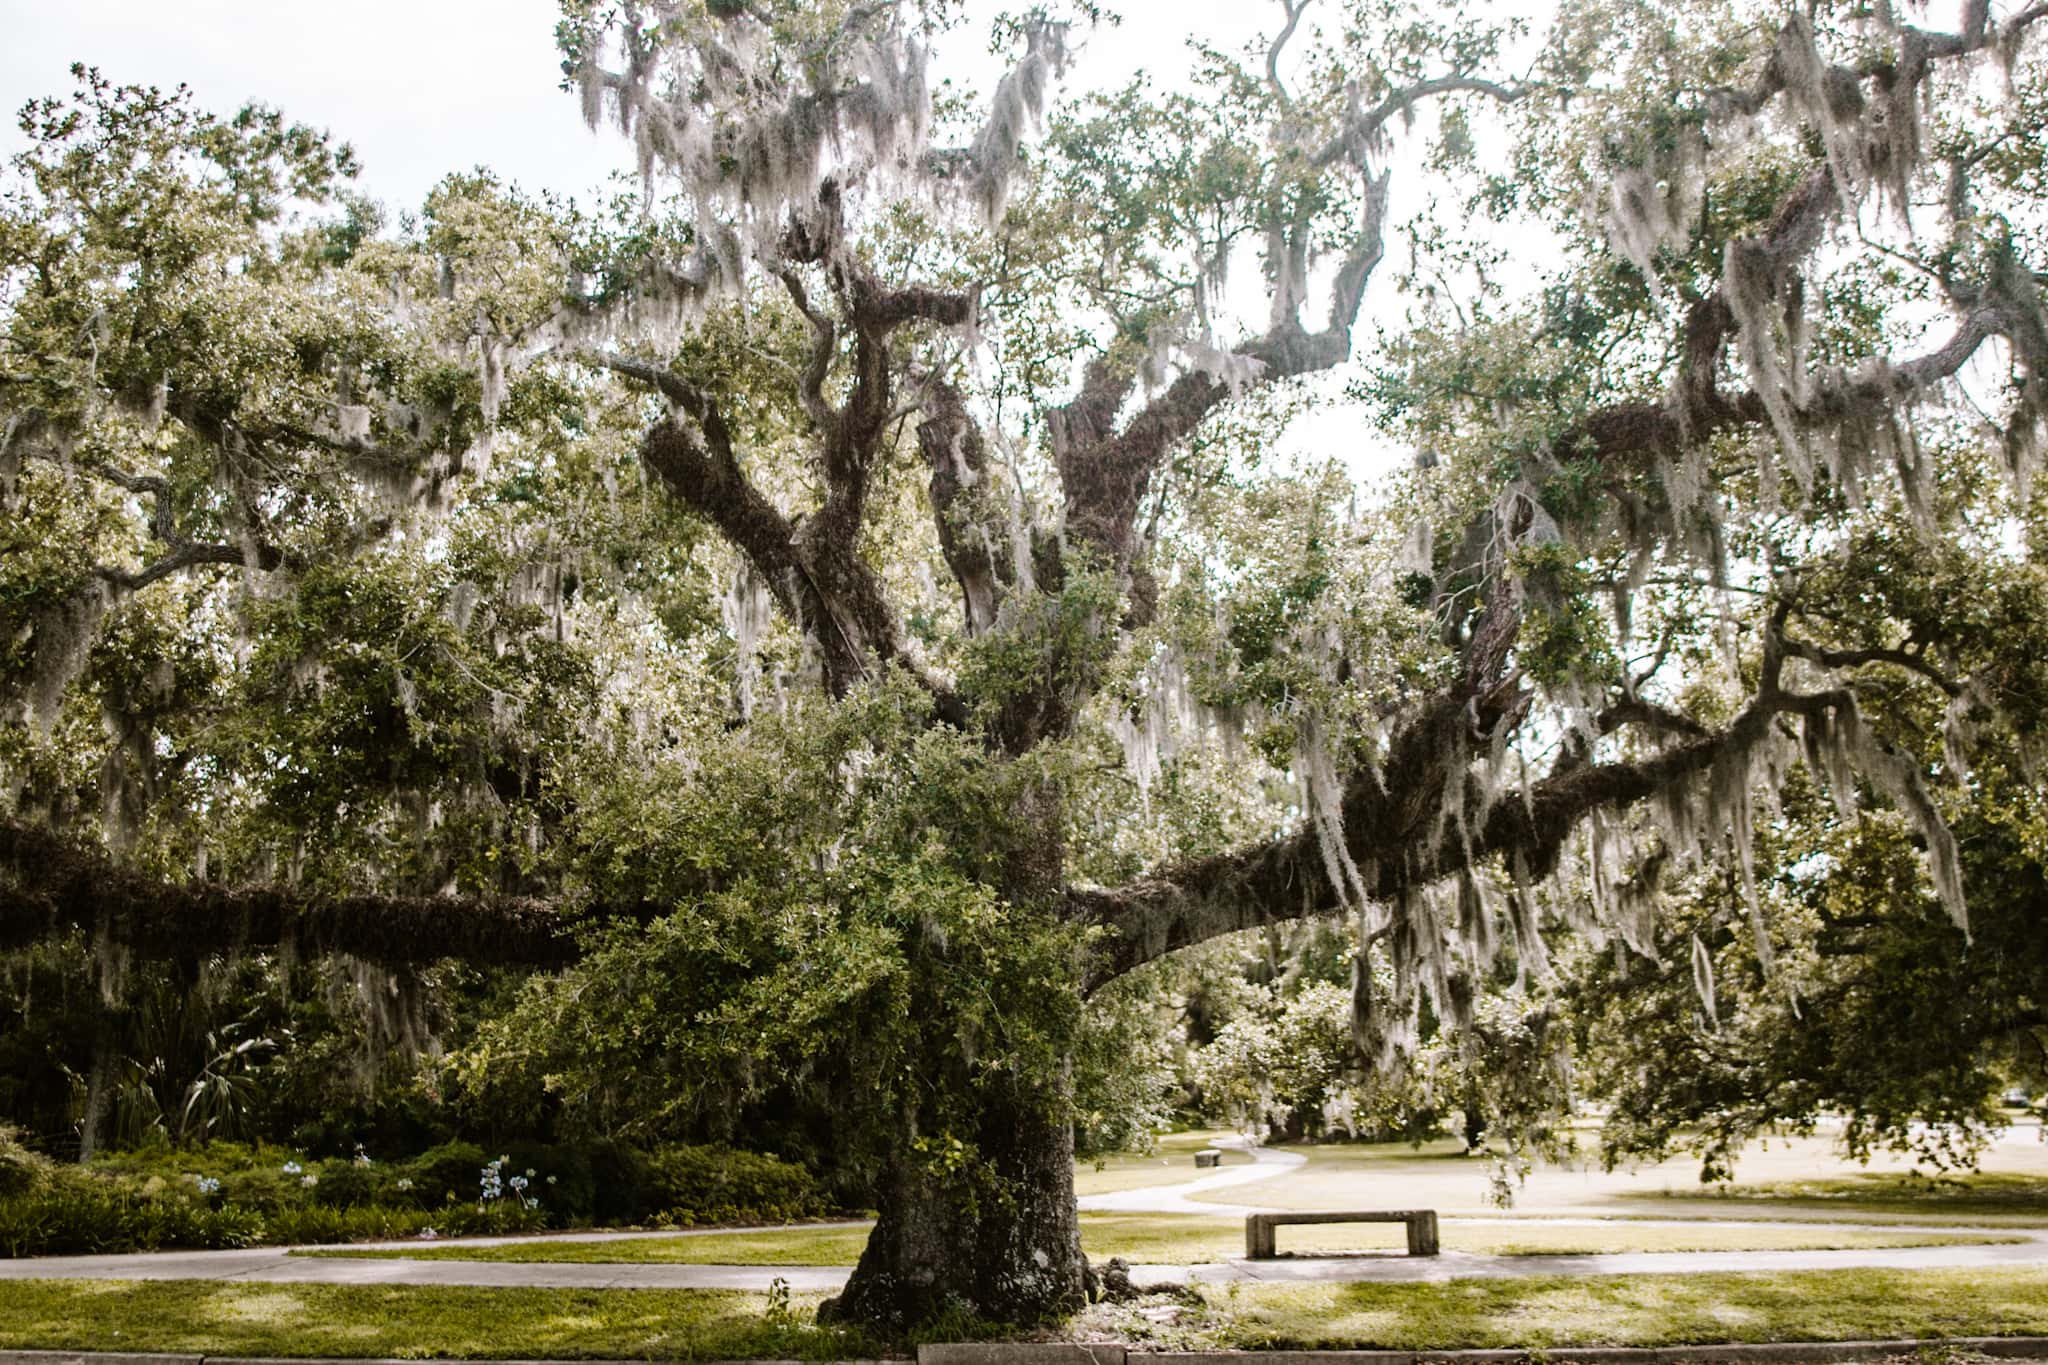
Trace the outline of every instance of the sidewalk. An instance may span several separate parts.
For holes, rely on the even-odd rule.
[[[286,1248],[38,1258],[0,1261],[0,1279],[186,1280],[279,1283],[459,1285],[494,1287],[717,1289],[764,1291],[779,1279],[798,1292],[832,1292],[843,1286],[851,1267],[535,1263],[290,1256]],[[1510,1256],[1449,1252],[1433,1257],[1380,1254],[1132,1267],[1133,1278],[1141,1283],[1314,1282],[1403,1282],[1571,1275],[1654,1274],[1883,1268],[1907,1270],[2048,1265],[2048,1233],[2034,1233],[2024,1243],[1832,1250],[1670,1252]]]

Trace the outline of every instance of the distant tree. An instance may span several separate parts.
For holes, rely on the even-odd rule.
[[[2000,1099],[2014,1084],[2037,1093],[2048,1083],[2048,1016],[2041,1008],[2048,972],[2041,931],[2048,895],[2035,790],[2014,791],[2000,775],[2003,796],[1960,818],[1956,826],[1972,907],[1967,935],[1927,892],[1908,829],[1895,820],[1868,820],[1853,828],[1828,828],[1811,795],[1797,801],[1767,895],[1774,969],[1762,973],[1750,935],[1732,931],[1742,912],[1730,868],[1702,876],[1688,895],[1674,895],[1658,930],[1659,959],[1596,957],[1571,992],[1590,1091],[1610,1107],[1601,1142],[1608,1161],[1661,1157],[1677,1149],[1699,1153],[1704,1177],[1729,1178],[1745,1143],[1770,1131],[1814,1131],[1823,1119],[1840,1119],[1844,1144],[1857,1157],[1888,1148],[1939,1171],[1970,1164],[2008,1120]]]
[[[345,166],[323,141],[261,113],[217,124],[172,99],[90,85],[78,105],[35,105],[4,229],[8,340],[0,359],[14,542],[5,561],[15,814],[0,841],[10,935],[70,924],[139,953],[286,940],[396,965],[444,955],[582,965],[535,988],[494,1046],[597,1109],[630,1092],[676,1112],[791,1075],[845,1098],[845,1137],[877,1162],[880,1220],[835,1312],[898,1321],[957,1307],[1022,1323],[1078,1306],[1086,1277],[1072,1195],[1072,1058],[1082,993],[1175,949],[1285,918],[1355,916],[1354,1037],[1390,1068],[1413,1046],[1423,1001],[1454,1032],[1471,1026],[1488,972],[1543,981],[1542,886],[1575,926],[1653,954],[1659,870],[1726,857],[1765,944],[1757,826],[1788,769],[1803,761],[1850,813],[1874,797],[1908,820],[1945,914],[1965,922],[1954,763],[1894,744],[1895,712],[1941,709],[1959,743],[2038,743],[2028,692],[1972,629],[1873,605],[1940,584],[1933,560],[2035,582],[2048,320],[2041,299],[2039,6],[1938,32],[1874,10],[1573,3],[1543,40],[1457,12],[1285,3],[1270,46],[1199,56],[1198,95],[1135,84],[1041,119],[1071,30],[1045,14],[997,25],[1017,61],[976,113],[927,71],[941,16],[908,4],[577,4],[559,30],[570,81],[640,147],[648,216],[572,221],[480,181],[452,181],[396,240],[355,216],[309,235],[269,227],[288,195],[317,196]],[[1407,316],[1383,315],[1358,392],[1419,466],[1362,518],[1338,476],[1270,468],[1286,410],[1357,351],[1362,307],[1387,251],[1397,164],[1422,172],[1430,203],[1405,220]],[[1526,290],[1495,230],[1560,248]],[[148,786],[181,760],[200,820],[172,818]],[[570,941],[565,910],[633,920]],[[1236,782],[1168,784],[1191,764]]]

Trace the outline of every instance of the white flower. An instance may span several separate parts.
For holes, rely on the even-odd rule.
[[[297,1161],[288,1161],[282,1165],[282,1173],[286,1175],[297,1175],[301,1173],[303,1168]]]
[[[396,1188],[400,1191],[410,1191],[413,1187],[413,1181],[407,1177],[401,1177],[396,1182]]]
[[[319,1177],[315,1174],[306,1174],[302,1176],[300,1183],[304,1187],[311,1188],[317,1185]]]
[[[439,1235],[433,1227],[429,1226],[422,1229],[418,1235],[420,1239],[429,1240],[436,1238]]]

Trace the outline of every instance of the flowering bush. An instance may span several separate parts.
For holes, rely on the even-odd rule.
[[[592,1224],[741,1222],[806,1216],[825,1211],[806,1169],[768,1157],[716,1147],[671,1147],[649,1154],[606,1141],[575,1146],[512,1148],[488,1158],[472,1144],[448,1143],[409,1160],[371,1161],[363,1150],[317,1162],[285,1149],[220,1142],[193,1149],[158,1148],[113,1154],[87,1168],[59,1167],[35,1156],[41,1183],[21,1195],[0,1194],[0,1252],[11,1245],[21,1254],[336,1242],[416,1237],[429,1227],[439,1236],[522,1233],[548,1227]]]
[[[509,1156],[501,1156],[481,1169],[479,1187],[479,1209],[483,1208],[504,1197],[505,1189],[510,1188],[514,1204],[527,1210],[536,1210],[540,1207],[538,1198],[526,1194],[536,1173],[534,1168],[527,1167],[523,1175],[503,1176],[503,1169],[510,1160]]]

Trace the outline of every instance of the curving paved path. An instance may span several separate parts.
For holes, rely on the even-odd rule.
[[[1197,1197],[1217,1190],[1262,1181],[1306,1164],[1307,1158],[1301,1153],[1251,1146],[1242,1139],[1220,1139],[1217,1145],[1247,1150],[1252,1164],[1219,1168],[1216,1173],[1173,1185],[1160,1186],[1079,1197],[1077,1204],[1081,1211],[1158,1212],[1235,1216],[1267,1210],[1254,1206],[1208,1201],[1197,1202]]]

